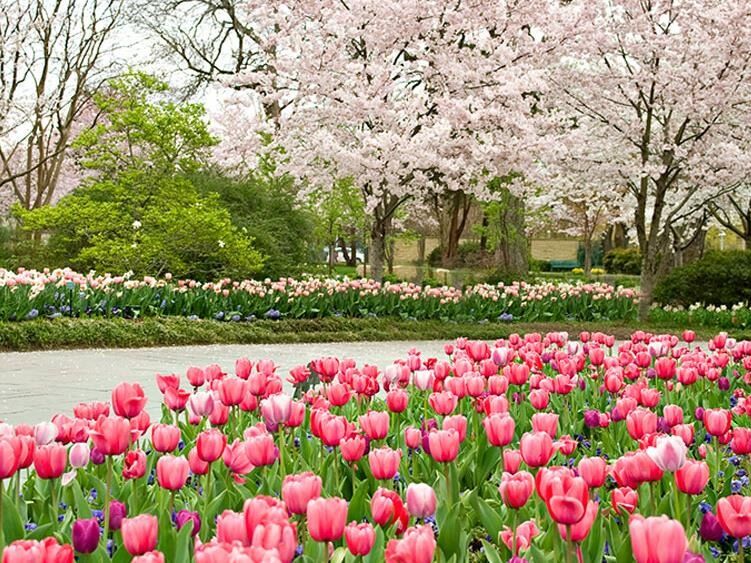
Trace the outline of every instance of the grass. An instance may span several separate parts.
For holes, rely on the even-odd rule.
[[[625,339],[636,329],[679,334],[684,327],[665,325],[609,322],[593,323],[496,323],[421,321],[379,318],[375,319],[354,319],[334,318],[272,321],[262,320],[251,323],[231,323],[208,320],[190,320],[174,317],[135,319],[62,319],[19,322],[0,322],[0,351],[24,351],[81,348],[119,348],[218,344],[246,344],[410,340],[450,340],[460,336],[476,339],[495,340],[513,333],[565,331],[575,335],[584,330],[605,332]],[[697,329],[698,339],[705,339],[717,332],[710,329]],[[751,336],[749,332],[734,333],[735,338]]]

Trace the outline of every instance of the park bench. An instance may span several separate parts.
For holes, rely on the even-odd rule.
[[[549,260],[551,271],[567,271],[581,266],[577,260]]]

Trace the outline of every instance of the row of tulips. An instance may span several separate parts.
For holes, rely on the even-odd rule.
[[[3,563],[93,561],[301,562],[354,561],[401,563],[504,561],[516,563],[547,561],[669,563],[745,560],[751,531],[751,496],[749,492],[751,343],[719,334],[704,347],[695,344],[693,331],[679,337],[638,332],[623,344],[602,333],[517,335],[491,343],[461,339],[445,346],[445,357],[431,358],[414,349],[388,366],[359,365],[352,359],[325,357],[291,369],[284,382],[274,361],[240,358],[229,373],[217,365],[189,368],[185,374],[156,375],[162,403],[150,408],[140,385],[123,382],[113,390],[109,402],[78,404],[72,411],[36,426],[0,424],[0,543]],[[317,385],[301,391],[314,378]]]
[[[617,288],[601,283],[556,284],[547,282],[536,284],[520,283],[492,285],[482,284],[461,290],[449,287],[432,287],[406,283],[381,283],[367,279],[320,279],[316,278],[242,281],[222,280],[212,283],[201,283],[191,280],[173,280],[169,274],[160,279],[149,277],[138,280],[127,276],[81,274],[68,269],[50,271],[22,270],[18,272],[0,270],[0,320],[24,320],[42,317],[122,317],[170,315],[239,322],[263,318],[316,318],[333,316],[360,317],[370,316],[421,319],[486,320],[621,320],[634,318],[636,292],[632,289]]]

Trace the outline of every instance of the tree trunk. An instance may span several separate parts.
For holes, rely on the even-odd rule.
[[[495,251],[496,262],[504,271],[512,274],[525,275],[528,270],[528,252],[524,224],[525,210],[523,201],[506,190],[505,198],[506,205],[501,206],[500,217],[500,232],[499,241]]]
[[[350,254],[351,266],[357,267],[357,234],[355,230],[352,235],[350,246]]]
[[[334,268],[335,260],[336,245],[332,242],[329,246],[328,274],[331,275]]]
[[[370,276],[377,281],[382,281],[384,273],[386,233],[386,226],[385,221],[375,218],[371,230],[371,238],[368,256],[371,271]]]
[[[336,241],[340,248],[346,265],[348,266],[352,266],[352,260],[346,242],[342,236]]]
[[[387,247],[386,258],[388,274],[393,276],[394,269],[395,247],[395,242],[392,238],[388,240]]]
[[[488,240],[487,231],[489,224],[489,219],[486,212],[483,209],[482,224],[482,228],[480,240],[480,251],[484,256],[487,252],[488,246]]]
[[[442,243],[443,248],[442,263],[443,267],[450,267],[454,266],[458,255],[458,249],[462,235],[465,229],[472,201],[463,191],[455,191],[443,199],[447,202],[448,210],[448,222]]]
[[[640,295],[638,311],[638,320],[641,322],[647,322],[653,300],[654,290],[656,283],[656,274],[649,269],[646,264],[647,260],[642,260],[642,272],[640,278]]]
[[[592,239],[591,235],[586,235],[584,241],[584,263],[583,265],[585,274],[588,275],[591,273],[592,267],[592,258],[593,250]]]

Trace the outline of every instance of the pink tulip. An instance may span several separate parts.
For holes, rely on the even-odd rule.
[[[522,461],[521,453],[517,450],[509,449],[503,449],[503,470],[508,473],[513,474],[518,471]]]
[[[503,473],[499,489],[503,503],[513,509],[518,509],[524,506],[533,492],[535,484],[533,475],[525,471],[512,474],[505,472]]]
[[[386,401],[389,411],[396,413],[400,413],[405,411],[408,404],[409,396],[403,389],[391,389],[386,396]]]
[[[308,531],[311,538],[315,541],[323,542],[336,541],[340,539],[343,534],[347,516],[348,506],[346,501],[340,498],[324,498],[320,497],[310,501],[307,506],[307,513]]]
[[[532,415],[532,427],[534,432],[545,432],[552,438],[556,437],[558,430],[558,415],[554,413],[536,413]]]
[[[385,446],[380,448],[372,449],[368,456],[369,465],[374,478],[378,480],[392,480],[398,471],[401,458],[401,450],[394,450]]]
[[[408,511],[413,517],[420,518],[425,518],[435,514],[437,501],[435,492],[431,486],[423,483],[411,483],[407,488],[406,499],[407,497],[407,507]]]
[[[53,443],[36,448],[33,458],[34,468],[37,474],[40,479],[55,479],[61,477],[65,469],[67,462],[67,451],[64,445]]]
[[[669,519],[666,515],[645,518],[640,515],[632,515],[629,522],[629,529],[633,554],[637,563],[682,563],[688,547],[688,543],[683,526],[678,521]]]
[[[181,437],[180,429],[176,426],[163,424],[156,424],[151,427],[152,443],[155,450],[161,453],[166,453],[174,451],[177,447]]]
[[[190,471],[192,473],[195,475],[204,475],[208,473],[210,464],[199,457],[197,448],[194,448],[189,451],[188,455],[188,459]]]
[[[228,407],[239,405],[243,400],[247,391],[247,382],[242,379],[234,377],[228,377],[219,381],[218,388],[218,395],[221,402]]]
[[[375,542],[375,531],[373,527],[370,523],[358,523],[353,521],[345,527],[344,533],[347,546],[351,554],[355,556],[363,556],[368,554],[372,549]]]
[[[665,471],[674,472],[681,468],[686,462],[687,447],[679,436],[662,436],[657,438],[655,446],[647,449],[647,454],[661,470]]]
[[[360,460],[364,455],[368,445],[364,437],[356,434],[346,438],[342,439],[339,445],[341,455],[343,459],[349,463],[354,463]]]
[[[155,549],[157,544],[158,524],[157,517],[149,514],[142,514],[132,518],[125,518],[122,520],[121,531],[123,544],[128,553],[135,556],[144,554]]]
[[[717,503],[717,517],[723,529],[728,535],[739,539],[751,535],[751,496],[731,495],[730,496],[719,499]]]
[[[282,486],[282,497],[289,511],[294,514],[305,514],[307,509],[307,505],[310,500],[320,497],[322,486],[322,479],[311,472],[300,473],[302,474],[288,475],[284,480]]]
[[[435,461],[443,463],[454,461],[458,455],[460,441],[458,432],[452,428],[447,430],[434,430],[429,433],[428,438],[428,442],[431,456]]]
[[[228,510],[224,510],[221,515],[217,517],[216,526],[216,537],[220,542],[227,543],[239,542],[244,545],[248,545],[249,541],[244,514],[235,512]]]
[[[383,439],[388,435],[389,427],[389,415],[387,412],[373,411],[368,411],[365,415],[361,415],[358,420],[360,426],[367,437],[371,440],[379,440]]]
[[[191,395],[188,401],[190,409],[193,413],[199,417],[206,417],[211,415],[214,409],[214,401],[213,396],[210,392],[200,391]]]
[[[494,413],[482,420],[488,442],[492,445],[498,447],[503,447],[509,444],[513,440],[515,429],[515,421],[511,416],[505,413]]]
[[[236,360],[235,365],[235,372],[236,376],[242,379],[247,380],[252,370],[253,365],[251,361],[247,358],[243,357]]]
[[[108,417],[100,416],[90,431],[90,435],[96,449],[104,455],[119,455],[125,452],[131,442],[131,428],[128,420],[120,417]]]
[[[279,456],[279,451],[275,444],[273,437],[269,434],[262,434],[246,440],[246,445],[248,460],[256,467],[272,465],[276,461]]]
[[[422,439],[422,435],[419,429],[413,427],[409,427],[405,429],[404,434],[405,443],[407,447],[413,450],[417,449],[421,445]]]
[[[145,475],[147,462],[146,455],[142,450],[132,450],[127,453],[123,462],[122,474],[124,479],[137,479],[142,477]]]
[[[223,453],[227,443],[227,438],[225,434],[218,430],[213,428],[199,433],[196,440],[196,448],[198,457],[205,462],[211,463],[219,459]]]
[[[385,553],[385,563],[432,563],[436,547],[436,540],[432,529],[428,524],[414,527],[408,529],[401,539],[393,539],[388,542]]]
[[[280,424],[286,423],[289,419],[291,415],[292,399],[289,395],[279,393],[271,396],[261,401],[261,412],[267,427],[271,431],[276,431]]]
[[[701,494],[709,481],[710,473],[709,467],[705,461],[686,460],[685,464],[675,472],[675,481],[678,489],[687,494],[694,495]]]
[[[429,404],[438,415],[450,415],[456,407],[458,399],[454,394],[444,391],[445,392],[433,393],[429,396]]]
[[[706,409],[703,413],[703,423],[708,433],[716,437],[725,435],[730,429],[732,422],[732,414],[729,410],[718,408],[713,409]]]
[[[527,432],[522,437],[520,441],[520,453],[525,464],[530,467],[541,467],[547,464],[552,457],[554,453],[553,443],[550,435],[544,432]]]
[[[156,472],[157,480],[160,486],[168,490],[175,491],[181,489],[186,483],[189,471],[189,462],[185,457],[179,456],[165,455],[159,458],[156,465]]]
[[[116,415],[129,419],[135,417],[141,413],[147,401],[143,389],[140,384],[136,384],[123,382],[117,385],[112,392],[111,401],[113,409]]]

